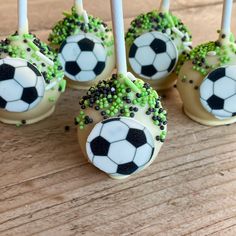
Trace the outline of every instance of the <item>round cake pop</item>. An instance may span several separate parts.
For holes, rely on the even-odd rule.
[[[90,88],[85,96],[80,101],[81,108],[80,113],[74,120],[78,126],[78,137],[81,148],[84,154],[92,164],[113,178],[120,179],[125,178],[144,169],[156,158],[166,137],[167,125],[166,111],[162,107],[158,94],[151,88],[149,84],[135,78],[131,73],[127,72],[123,19],[122,1],[118,0],[111,0],[113,20],[113,27],[115,31],[115,39],[117,63],[117,74],[114,74],[111,79],[99,82],[98,84]]]
[[[178,61],[179,55],[184,52],[188,52],[191,50],[192,38],[188,29],[181,21],[169,11],[170,5],[170,0],[162,0],[161,6],[159,11],[155,10],[146,14],[142,14],[132,21],[129,29],[126,35],[127,55],[130,67],[135,74],[151,84],[155,89],[162,90],[170,88],[176,81],[176,75],[172,73],[175,69]]]
[[[104,79],[110,76],[115,66],[114,43],[112,32],[103,21],[90,15],[88,16],[84,9],[82,0],[75,0],[75,4],[72,8],[71,13],[64,13],[65,18],[57,23],[52,30],[52,32],[49,37],[52,46],[58,50],[59,54],[59,58],[63,66],[69,87],[77,89],[87,89],[96,82]]]
[[[183,55],[177,70],[179,77],[177,84],[177,87],[183,101],[184,111],[190,118],[202,124],[213,126],[229,124],[236,122],[236,45],[230,29],[232,6],[232,0],[224,0],[224,7],[221,31],[219,31],[220,37],[216,42],[208,42],[197,47],[188,54]]]
[[[55,109],[55,105],[61,93],[64,92],[66,84],[63,79],[64,75],[63,69],[55,53],[44,43],[39,40],[35,35],[29,33],[28,29],[27,8],[27,0],[18,0],[19,10],[19,23],[18,32],[4,40],[0,42],[0,121],[5,123],[18,125],[23,124],[31,124],[39,121],[51,115]]]

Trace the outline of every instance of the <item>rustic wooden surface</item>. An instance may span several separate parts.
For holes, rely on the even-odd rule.
[[[236,126],[210,128],[196,124],[182,114],[181,102],[177,92],[173,89],[167,93],[163,102],[169,113],[169,129],[168,138],[158,158],[147,170],[124,181],[115,181],[110,179],[89,164],[82,155],[77,144],[76,129],[73,125],[73,117],[78,113],[78,97],[82,93],[70,90],[62,97],[53,116],[39,124],[27,127],[18,128],[0,124],[0,235],[17,235],[21,236],[32,235],[148,235],[166,235],[174,236],[195,235],[200,236],[205,235],[236,236]],[[193,32],[195,44],[216,38],[215,30],[219,28],[222,5],[222,1],[208,0],[175,0],[173,4],[174,13],[184,19]],[[30,0],[29,4],[31,29],[45,41],[51,25],[61,17],[61,12],[69,8],[73,1],[53,0]],[[0,14],[0,34],[2,38],[16,30],[16,9],[15,0],[1,1]],[[158,1],[152,0],[125,0],[126,27],[134,16],[143,11],[147,11],[154,8]],[[85,5],[89,12],[110,21],[108,0],[85,0]],[[236,34],[236,16],[234,13],[234,24],[233,30]],[[68,124],[71,128],[69,132],[65,132],[64,126]],[[233,10],[236,12],[236,3]],[[101,6],[107,6],[106,10]]]

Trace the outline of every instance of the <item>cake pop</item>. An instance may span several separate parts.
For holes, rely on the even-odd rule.
[[[126,56],[124,34],[124,28],[122,2],[121,0],[111,0],[111,5],[113,22],[113,26],[115,33],[115,40],[117,63],[117,74],[114,74],[111,79],[99,82],[98,84],[90,88],[87,93],[80,101],[81,108],[80,113],[74,120],[78,126],[78,137],[81,148],[84,154],[92,164],[113,178],[120,179],[125,178],[144,169],[156,158],[166,137],[167,127],[166,111],[162,107],[158,93],[152,89],[149,84],[135,78],[131,73],[127,72]]]
[[[199,122],[199,123],[212,126],[230,124],[236,122],[236,45],[230,28],[231,22],[232,5],[233,1],[231,0],[225,0],[222,21],[222,26],[219,32],[220,37],[217,41],[204,43],[198,46],[188,54],[183,55],[177,69],[179,76],[177,87],[183,101],[184,110],[185,114],[195,121]]]
[[[170,0],[162,0],[160,9],[159,11],[155,10],[146,14],[142,14],[132,21],[129,29],[126,35],[127,55],[130,67],[135,74],[151,84],[155,89],[162,90],[170,88],[176,81],[176,75],[172,73],[175,69],[180,54],[184,52],[188,52],[191,50],[192,38],[188,29],[181,21],[181,20],[169,12],[170,4]]]
[[[39,40],[35,35],[29,33],[28,29],[27,6],[27,0],[19,0],[18,3],[19,23],[17,32],[6,39],[0,42],[0,121],[5,123],[18,125],[23,124],[31,124],[39,121],[51,115],[54,111],[56,102],[61,94],[65,89],[65,80],[63,80],[64,74],[63,69],[55,53],[44,43]]]
[[[75,0],[75,3],[72,9],[71,13],[64,13],[65,18],[57,23],[53,28],[49,38],[52,46],[58,50],[59,54],[59,58],[65,71],[66,78],[68,79],[68,86],[77,89],[87,89],[96,82],[104,79],[110,76],[115,66],[114,43],[112,32],[108,27],[106,23],[99,19],[87,14],[83,7],[83,0]]]

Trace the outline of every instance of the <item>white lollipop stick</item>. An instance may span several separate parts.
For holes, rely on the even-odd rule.
[[[83,4],[83,0],[75,0],[75,7],[76,9],[78,14],[81,15],[82,15],[84,11]]]
[[[124,30],[123,10],[123,7],[122,0],[111,0],[112,19],[113,24],[114,36],[115,41],[116,57],[117,70],[118,74],[127,75],[127,67],[126,54]]]
[[[27,13],[27,0],[18,0],[18,31],[19,35],[26,34],[29,32],[28,20]]]
[[[224,0],[223,14],[222,17],[221,33],[220,37],[221,37],[220,40],[224,40],[221,36],[223,35],[225,35],[225,37],[228,41],[229,40],[231,32],[231,18],[232,14],[233,0]]]
[[[75,7],[78,15],[82,15],[84,19],[85,24],[88,24],[89,23],[89,19],[87,13],[84,9],[83,4],[83,0],[75,0]]]
[[[169,12],[170,6],[170,0],[163,0],[161,1],[160,12]]]

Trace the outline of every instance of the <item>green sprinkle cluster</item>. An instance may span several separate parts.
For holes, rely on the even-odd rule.
[[[236,46],[234,42],[234,38],[232,36],[231,38],[231,43],[228,45],[221,44],[219,41],[213,42],[208,42],[204,44],[202,44],[193,49],[190,53],[185,53],[185,52],[180,56],[178,64],[176,68],[176,72],[178,76],[179,73],[181,68],[187,60],[188,62],[190,59],[193,65],[192,69],[200,73],[201,75],[206,76],[211,70],[221,66],[225,65],[231,61],[230,53],[236,53]],[[209,52],[211,52],[215,53],[218,58],[218,63],[213,65],[211,64],[207,61],[207,57]]]
[[[35,66],[42,74],[47,84],[50,84],[51,81],[55,79],[62,82],[59,83],[64,83],[63,81],[64,73],[63,69],[58,59],[57,54],[50,49],[47,45],[39,40],[35,35],[31,34],[18,35],[16,32],[15,34],[0,42],[0,58],[2,59],[8,56],[14,58],[18,58],[25,59]],[[37,52],[41,53],[52,61],[53,61],[54,65],[53,66],[49,65],[45,62],[36,54]]]
[[[111,32],[111,29],[108,28],[106,23],[104,23],[101,19],[93,17],[92,15],[88,16],[89,20],[89,24],[85,24],[83,16],[78,15],[76,11],[75,7],[72,7],[71,13],[64,13],[64,18],[60,21],[53,27],[52,32],[49,36],[49,43],[50,41],[53,46],[60,46],[67,38],[68,37],[72,35],[75,35],[81,32],[88,33],[92,33],[96,36],[101,39],[104,45],[104,46],[109,47],[108,48],[113,46],[114,44],[114,39],[109,36],[107,32]],[[114,51],[108,51],[108,56],[112,55]],[[102,25],[105,29],[105,31],[101,30]]]
[[[155,90],[152,89],[149,84],[144,82],[140,80],[135,80],[132,86],[125,82],[124,76],[113,75],[109,81],[102,81],[98,83],[96,87],[91,87],[87,93],[80,101],[81,111],[79,115],[75,119],[76,125],[79,125],[80,129],[84,129],[86,125],[93,123],[93,119],[86,114],[86,109],[89,108],[93,109],[101,115],[102,119],[107,119],[113,117],[125,117],[134,118],[139,109],[144,108],[147,119],[151,119],[154,125],[158,126],[161,130],[161,135],[156,137],[157,140],[164,142],[166,135],[167,116],[167,112],[163,109],[158,95]]]
[[[167,30],[172,28],[174,27],[178,28],[181,32],[185,34],[186,33],[190,35],[189,38],[190,40],[192,37],[189,31],[186,26],[182,23],[180,19],[170,13],[159,13],[158,11],[154,10],[154,11],[144,14],[139,15],[136,19],[131,22],[131,26],[128,31],[126,35],[126,41],[129,46],[131,46],[134,40],[141,35],[145,31],[147,32],[152,31],[156,31],[166,33]],[[170,35],[173,41],[176,37],[178,37],[172,30]],[[188,40],[184,36],[181,40],[184,42]]]

